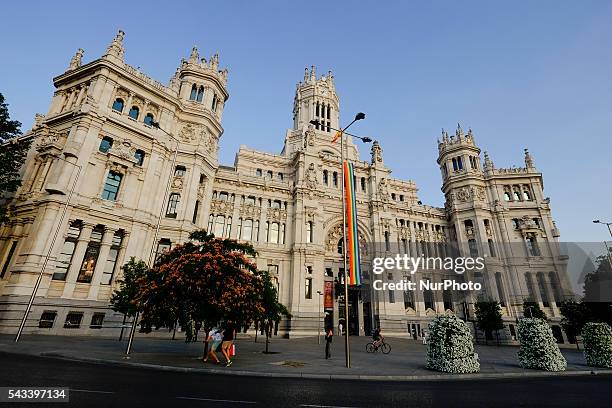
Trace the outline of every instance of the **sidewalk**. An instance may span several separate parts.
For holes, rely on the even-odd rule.
[[[418,341],[394,338],[387,339],[393,348],[389,356],[378,353],[370,354],[365,352],[365,345],[371,340],[366,337],[350,337],[351,369],[345,367],[343,338],[335,337],[332,347],[332,360],[324,360],[324,339],[318,346],[316,337],[293,339],[272,338],[270,345],[271,354],[263,354],[265,339],[260,337],[256,344],[253,339],[241,338],[236,342],[237,355],[232,366],[228,367],[202,363],[203,342],[185,344],[183,340],[174,340],[136,336],[130,359],[123,358],[127,342],[109,338],[25,335],[18,344],[14,343],[14,337],[10,335],[0,335],[0,352],[35,355],[114,364],[123,364],[167,370],[219,373],[241,375],[341,379],[396,380],[413,380],[528,377],[558,375],[576,375],[593,373],[612,374],[612,370],[594,369],[585,364],[582,350],[568,349],[561,350],[568,362],[568,370],[562,373],[552,373],[536,370],[524,370],[518,365],[517,347],[505,346],[475,346],[480,358],[481,374],[465,375],[454,375],[430,371],[425,368],[426,347]]]

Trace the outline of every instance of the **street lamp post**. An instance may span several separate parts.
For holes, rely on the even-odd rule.
[[[320,291],[317,291],[318,297],[318,304],[319,302],[318,311],[318,344],[322,343],[321,342],[321,298],[323,295],[324,294]]]
[[[31,294],[30,298],[23,316],[15,338],[15,342],[19,341],[25,326],[28,316],[30,312],[37,292],[40,286],[46,267],[48,263],[57,238],[73,194],[83,166],[71,162],[58,156],[55,156],[56,158],[74,166],[77,167],[77,173],[73,182],[66,201],[64,204],[60,218],[42,266]]]
[[[603,242],[605,246],[606,250],[606,253],[608,260],[610,268],[612,269],[612,256],[610,252],[610,248],[608,246],[607,242],[604,240]],[[612,223],[608,222],[604,222],[597,219],[598,220],[593,220],[593,223],[599,224],[603,224],[607,226],[609,232],[611,237],[612,237]]]
[[[341,155],[340,164],[342,169],[343,179],[341,184],[342,186],[342,195],[341,199],[342,203],[343,229],[343,252],[344,274],[344,300],[345,306],[344,310],[345,322],[345,355],[346,367],[350,369],[350,357],[349,334],[349,318],[348,314],[349,310],[348,303],[348,282],[347,259],[346,223],[346,214],[345,191],[346,186],[344,184],[344,135],[359,138],[365,143],[371,142],[371,138],[352,135],[345,132],[351,125],[357,121],[365,119],[365,113],[359,112],[351,122],[347,126],[340,130],[329,127],[329,129],[340,132],[341,148]],[[317,119],[309,121],[312,125],[323,125]]]
[[[162,218],[167,199],[168,194],[171,186],[172,176],[175,167],[179,145],[179,141],[171,134],[160,127],[158,122],[152,121],[151,126],[163,132],[176,142],[175,148],[174,149],[172,162],[163,200],[161,206],[156,225],[153,242],[151,249],[149,260],[149,267],[152,268],[154,263],[154,255]],[[137,311],[133,319],[129,335],[128,342],[125,354],[128,356],[131,352],[136,330],[137,322],[140,314]]]

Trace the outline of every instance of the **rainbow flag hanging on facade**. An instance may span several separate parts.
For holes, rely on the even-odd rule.
[[[349,283],[351,285],[361,285],[360,262],[360,255],[358,233],[357,222],[356,199],[355,195],[354,172],[353,164],[345,161],[343,165],[343,170],[345,190],[346,218],[347,224],[346,229],[347,233],[346,242],[347,247]]]

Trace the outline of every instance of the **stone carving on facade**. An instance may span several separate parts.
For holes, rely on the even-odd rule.
[[[527,169],[531,169],[535,168],[535,166],[533,158],[529,152],[527,148],[525,148],[524,151],[524,156],[525,166]]]
[[[331,252],[337,253],[338,245],[339,240],[343,237],[343,230],[342,223],[335,226],[329,230],[326,237],[325,242],[326,251]],[[359,230],[358,232],[360,253],[362,258],[366,256],[367,252],[367,242]]]
[[[269,208],[267,212],[267,219],[270,221],[282,221],[286,220],[287,216],[287,211],[283,209],[275,208]]]
[[[309,126],[305,133],[304,147],[311,147],[315,145],[315,134],[314,127],[313,125],[309,125]]]
[[[317,208],[315,207],[307,207],[309,206],[305,207],[305,222],[310,221],[314,222],[317,212]]]
[[[196,138],[197,130],[196,125],[189,123],[185,124],[185,126],[184,124],[179,133],[179,137],[183,142],[190,143],[194,142]]]
[[[476,190],[476,198],[480,201],[485,201],[486,197],[486,193],[484,188],[482,187],[477,187]]]
[[[126,160],[135,164],[136,160],[134,156],[136,149],[131,146],[131,142],[127,139],[125,139],[120,143],[115,145],[109,150],[109,154],[111,154],[120,158]]]
[[[205,129],[207,128],[202,127],[200,131],[200,139],[208,152],[211,153],[216,153],[218,149],[218,146],[216,138]]]
[[[494,169],[494,165],[492,161],[489,156],[488,152],[485,151],[484,154],[484,170],[487,171],[492,170]]]
[[[310,189],[316,189],[318,184],[317,171],[316,171],[314,163],[310,163],[310,164],[306,172],[306,178],[305,176],[306,183],[306,187]]]
[[[244,204],[240,206],[239,212],[240,216],[244,219],[248,219],[250,218],[255,219],[259,219],[261,214],[261,209],[259,206],[248,204]]]
[[[384,178],[382,178],[378,186],[378,192],[379,196],[382,201],[387,202],[389,199],[389,192],[387,180]]]
[[[378,141],[374,141],[371,150],[371,163],[374,164],[378,163],[382,163],[382,149]]]
[[[118,58],[119,60],[123,61],[124,57],[123,39],[125,35],[124,31],[119,30],[116,36],[111,43],[107,49],[106,53],[103,57],[109,57],[109,56]]]
[[[66,132],[58,133],[49,129],[48,127],[44,127],[42,132],[38,139],[36,148],[40,152],[53,148],[61,150],[65,144],[68,136]]]
[[[234,206],[233,202],[228,201],[224,200],[214,199],[211,202],[211,207],[210,214],[231,216],[233,213]]]
[[[465,202],[469,200],[471,196],[471,191],[467,187],[463,187],[459,189],[456,192],[455,196],[459,202]]]
[[[179,176],[174,176],[171,185],[172,189],[176,191],[177,190],[182,190],[184,182],[183,179],[183,177]]]
[[[76,52],[76,53],[71,59],[69,66],[68,71],[71,71],[81,67],[82,59],[84,53],[83,49],[79,48]]]

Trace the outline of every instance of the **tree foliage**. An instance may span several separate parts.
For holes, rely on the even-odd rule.
[[[278,321],[281,315],[288,314],[286,308],[278,303],[275,289],[267,272],[258,271],[255,262],[248,258],[258,255],[251,245],[233,240],[217,238],[203,230],[190,234],[191,241],[178,245],[168,252],[160,256],[152,268],[142,268],[129,285],[131,289],[125,288],[116,292],[113,298],[117,307],[125,304],[126,298],[131,307],[141,313],[141,331],[150,332],[153,328],[172,327],[177,323],[186,329],[188,341],[193,334],[193,328],[203,326],[207,332],[223,320],[231,320],[239,327],[246,327],[255,322],[271,322]]]
[[[561,313],[563,317],[560,324],[570,339],[575,339],[581,332],[585,324],[593,319],[593,315],[590,308],[586,303],[580,302],[570,299],[561,303],[559,307]]]
[[[133,302],[139,291],[138,283],[140,278],[146,276],[149,269],[145,262],[141,260],[136,260],[133,256],[128,263],[123,266],[123,274],[122,279],[118,280],[119,288],[115,290],[110,300],[111,306],[113,310],[128,316],[133,316],[137,313],[137,308],[134,302]]]
[[[597,266],[596,270],[586,275],[583,288],[584,292],[583,302],[586,304],[591,313],[591,317],[589,321],[596,322],[604,322],[612,326],[612,269],[610,265],[609,259],[606,255],[602,255],[596,258]]]
[[[4,96],[0,93],[0,202],[6,197],[8,193],[14,193],[21,185],[21,178],[19,171],[25,160],[30,144],[30,143],[16,137],[22,134],[20,130],[21,125],[20,121],[10,120],[8,106],[5,102]],[[3,202],[0,206],[0,223],[4,222],[8,220],[8,214],[6,206]]]
[[[475,311],[477,322],[479,329],[485,332],[485,344],[491,336],[492,331],[497,331],[504,328],[502,317],[500,304],[496,301],[483,299],[481,298],[476,301],[475,306]]]
[[[261,298],[263,309],[256,320],[257,326],[263,328],[266,336],[266,348],[265,353],[269,352],[269,340],[272,335],[274,326],[279,323],[283,316],[287,318],[291,316],[286,307],[278,302],[278,292],[270,276],[267,272],[260,272],[260,275],[263,281],[263,290],[261,294]]]
[[[546,321],[547,317],[543,310],[540,307],[538,302],[528,300],[523,302],[523,316],[529,318],[537,318],[542,319]]]

